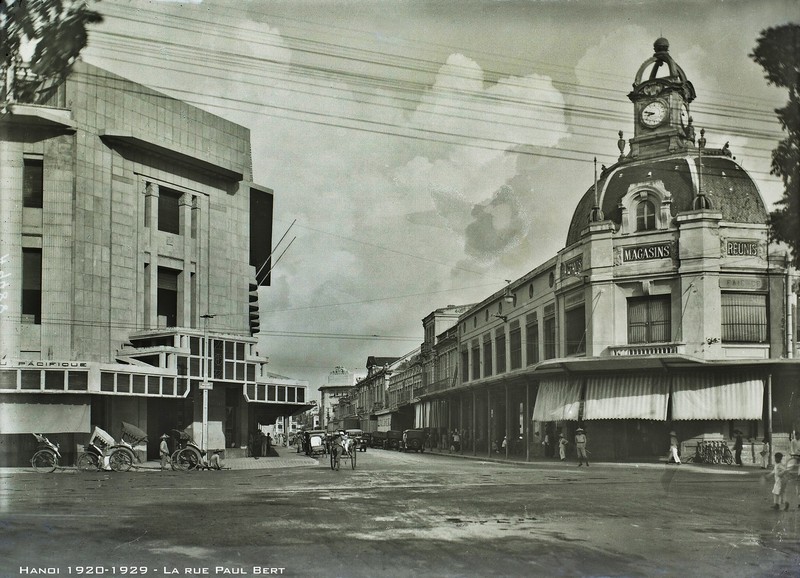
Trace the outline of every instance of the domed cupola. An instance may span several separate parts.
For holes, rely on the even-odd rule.
[[[723,221],[763,225],[767,219],[766,207],[754,181],[732,155],[727,143],[720,149],[706,147],[706,135],[703,129],[695,146],[695,133],[688,114],[688,105],[695,97],[694,89],[685,74],[668,53],[669,45],[665,39],[658,39],[654,45],[656,53],[638,69],[633,91],[628,95],[634,105],[636,127],[629,154],[624,154],[625,142],[621,135],[617,144],[621,152],[618,163],[608,168],[604,167],[598,180],[595,172],[595,182],[585,193],[575,209],[568,232],[566,247],[578,242],[589,224],[604,220],[611,221],[617,234],[622,235],[673,228],[676,215],[690,211],[711,210],[721,213]],[[658,69],[663,66],[669,75],[658,77]]]
[[[635,132],[630,144],[629,158],[652,157],[693,147],[694,141],[694,131],[689,113],[689,105],[696,96],[693,86],[682,69],[669,54],[669,42],[664,38],[658,38],[654,44],[654,54],[643,63],[637,72],[633,85],[633,90],[627,95],[634,105],[634,120]]]

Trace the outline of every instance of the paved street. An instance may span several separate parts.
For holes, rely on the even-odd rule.
[[[794,487],[790,487],[791,511],[771,511],[771,482],[762,479],[763,469],[655,464],[593,464],[588,468],[557,462],[515,465],[429,454],[406,454],[376,450],[358,454],[357,468],[332,472],[326,463],[283,450],[280,458],[229,460],[232,470],[217,472],[103,472],[83,474],[66,469],[46,476],[20,470],[0,472],[0,576],[10,576],[59,571],[59,575],[86,574],[123,575],[256,575],[269,572],[290,576],[758,576],[797,575],[800,570],[799,515]]]

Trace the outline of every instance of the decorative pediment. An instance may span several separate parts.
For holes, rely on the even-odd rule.
[[[672,220],[671,210],[672,196],[661,180],[649,180],[631,184],[626,194],[620,201],[619,205],[621,216],[620,233],[624,235],[647,231],[668,229]]]

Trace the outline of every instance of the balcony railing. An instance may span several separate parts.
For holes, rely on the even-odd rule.
[[[681,354],[685,353],[685,344],[681,343],[653,343],[649,344],[644,344],[613,346],[608,348],[612,356],[646,356],[676,354]]]

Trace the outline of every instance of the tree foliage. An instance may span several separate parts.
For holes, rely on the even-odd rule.
[[[793,259],[796,267],[800,267],[800,25],[790,23],[782,26],[767,29],[762,32],[750,57],[764,69],[766,78],[769,84],[788,89],[789,99],[785,107],[774,110],[786,136],[772,152],[771,173],[781,178],[784,185],[784,195],[777,204],[777,209],[770,213],[769,220],[772,239],[784,242],[791,247]]]
[[[0,72],[3,78],[2,101],[42,102],[62,82],[88,41],[87,25],[102,22],[102,15],[89,8],[88,0],[0,0]],[[24,59],[25,52],[31,52],[29,60]]]

